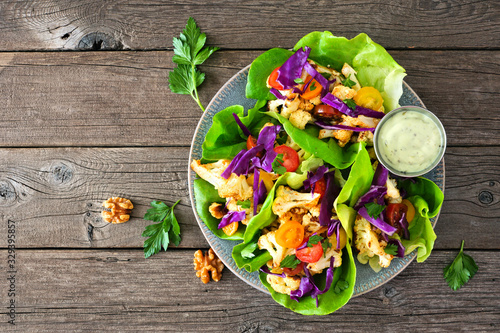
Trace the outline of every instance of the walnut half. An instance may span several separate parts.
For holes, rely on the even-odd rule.
[[[214,251],[210,248],[205,254],[200,250],[195,252],[193,261],[196,272],[196,276],[200,278],[202,282],[206,284],[210,281],[210,277],[209,272],[211,272],[212,279],[215,281],[219,281],[222,275],[221,273],[224,267],[224,266],[220,259],[215,255]]]
[[[112,211],[102,211],[102,217],[106,222],[115,224],[118,223],[122,223],[126,222],[130,219],[130,215],[132,208],[133,210],[133,205],[130,200],[124,198],[118,197],[113,197],[103,202],[103,207],[110,209]]]

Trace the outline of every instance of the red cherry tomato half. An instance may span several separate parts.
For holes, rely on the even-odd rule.
[[[283,268],[284,273],[288,276],[293,276],[297,275],[303,271],[304,263],[305,262],[301,262],[300,265],[299,263],[295,269],[285,268]]]
[[[302,249],[296,251],[296,257],[300,260],[304,262],[310,263],[314,263],[318,261],[321,257],[323,254],[323,250],[322,246],[320,242],[319,242],[310,247],[306,247]]]
[[[268,84],[272,87],[279,90],[283,90],[285,88],[277,81],[278,77],[278,71],[280,67],[276,67],[270,75],[268,79]]]
[[[323,197],[326,191],[326,181],[324,177],[323,177],[314,184],[314,189],[313,193],[317,193],[320,194],[320,198]]]
[[[296,151],[290,147],[289,147],[285,145],[281,145],[281,146],[276,147],[275,146],[274,151],[279,154],[283,154],[283,163],[281,163],[286,169],[287,172],[292,172],[296,171],[300,163],[300,160],[298,155]]]
[[[400,220],[403,213],[407,213],[408,209],[408,208],[405,204],[401,203],[402,204],[396,203],[398,204],[388,204],[386,210],[386,217],[388,221],[391,225],[395,227],[400,226],[396,223]]]

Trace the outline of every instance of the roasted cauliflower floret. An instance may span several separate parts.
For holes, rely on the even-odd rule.
[[[355,82],[355,85],[351,88],[353,89],[356,91],[357,91],[362,88],[361,87],[356,77],[357,73],[349,64],[346,63],[345,62],[341,71],[345,78],[348,78],[354,82]]]
[[[299,288],[301,279],[298,277],[292,276],[294,277],[287,277],[283,278],[279,276],[268,274],[267,277],[267,281],[276,292],[290,295],[290,294],[292,290],[296,290]]]
[[[214,202],[209,207],[209,211],[212,216],[217,219],[221,219],[224,217],[225,213],[224,205],[220,203]]]
[[[280,109],[284,106],[285,102],[285,100],[279,99],[275,99],[277,100],[272,100],[268,101],[268,110],[270,111],[279,113]]]
[[[356,139],[356,142],[366,142],[368,146],[369,145],[373,145],[373,133],[370,131],[365,131],[359,133]]]
[[[312,117],[310,113],[306,111],[301,110],[297,110],[290,115],[289,119],[293,126],[300,129],[305,129],[306,124],[311,120],[312,120]]]
[[[342,255],[341,250],[337,251],[331,247],[324,254],[317,262],[308,264],[307,267],[310,271],[313,274],[317,274],[321,273],[324,269],[330,267],[330,261],[331,257],[334,257],[334,267],[339,267],[342,263]]]
[[[386,180],[387,193],[385,197],[389,199],[392,203],[398,203],[402,202],[402,197],[401,199],[400,193],[397,187],[397,183],[395,179],[388,177],[387,182]]]
[[[317,205],[320,197],[320,193],[315,193],[312,196],[311,193],[302,193],[292,190],[290,187],[281,185],[283,186],[279,186],[276,192],[276,198],[273,204],[272,209],[275,214],[279,216],[283,215],[287,212],[294,208],[303,208],[308,209],[313,207]]]
[[[232,198],[227,202],[226,206],[227,210],[232,211],[245,211],[245,219],[241,221],[240,222],[245,225],[247,225],[252,217],[254,216],[253,213],[253,198],[249,199],[251,204],[249,208],[244,208],[237,204],[237,200]],[[257,207],[258,207],[257,211],[259,211],[262,205],[258,205]]]
[[[356,90],[353,89],[345,86],[339,85],[337,86],[335,86],[332,91],[332,94],[343,101],[343,100],[348,99],[352,99],[356,94]]]
[[[281,111],[281,115],[286,118],[288,119],[293,112],[297,111],[301,103],[301,101],[297,94],[297,96],[294,99],[290,100],[286,99],[283,107]]]
[[[387,244],[384,240],[379,240],[379,236],[376,232],[372,230],[371,225],[368,221],[359,215],[357,215],[354,227],[355,237],[355,245],[358,250],[360,254],[366,253],[370,257],[377,255],[379,256],[379,265],[382,267],[388,267],[390,263],[393,258],[393,255],[386,254],[384,250]]]
[[[224,171],[230,164],[230,160],[220,160],[214,163],[201,164],[200,160],[193,160],[191,163],[191,167],[201,178],[205,180],[211,184],[217,189],[224,184],[227,180],[221,177],[221,175]]]
[[[275,235],[276,231],[272,231],[265,234],[261,236],[258,241],[258,245],[259,249],[266,249],[270,253],[273,258],[273,268],[279,267],[280,264],[283,259],[290,251],[295,249],[288,249],[281,246],[276,242]]]

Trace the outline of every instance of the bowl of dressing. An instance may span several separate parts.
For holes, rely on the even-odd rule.
[[[443,126],[439,119],[431,112],[423,108],[415,106],[404,106],[399,108],[394,109],[384,116],[377,126],[374,135],[374,147],[377,158],[390,172],[396,175],[404,177],[414,177],[422,175],[432,170],[442,160],[446,147],[446,134]]]

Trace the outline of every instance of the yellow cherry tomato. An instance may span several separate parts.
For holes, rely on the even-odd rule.
[[[346,245],[347,240],[347,236],[345,231],[342,226],[339,230],[339,240],[340,238],[339,245],[339,249],[343,249]],[[336,233],[335,235],[335,233],[329,237],[330,244],[331,242],[332,247],[336,249],[337,245]]]
[[[295,248],[301,245],[304,239],[305,230],[303,225],[298,222],[294,221],[288,221],[280,226],[280,228],[276,231],[275,238],[277,243],[281,246],[287,248]]]
[[[414,219],[415,213],[415,209],[413,205],[409,200],[405,199],[401,202],[404,204],[408,207],[408,212],[407,210],[406,217],[408,223],[409,223]]]
[[[376,88],[370,87],[362,87],[356,94],[353,99],[357,105],[370,109],[374,110],[378,110],[382,107],[383,103],[383,99],[380,93]]]

